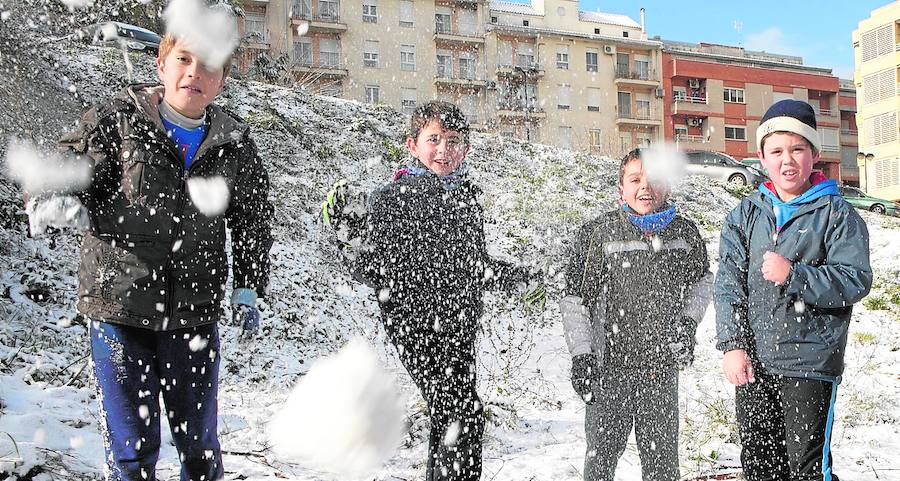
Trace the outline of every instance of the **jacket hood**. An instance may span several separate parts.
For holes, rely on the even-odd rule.
[[[815,171],[810,175],[810,181],[813,185],[800,195],[786,202],[782,201],[776,192],[774,184],[770,181],[764,183],[759,185],[758,189],[762,196],[770,200],[776,219],[776,227],[779,229],[791,218],[802,205],[809,204],[823,197],[840,194],[836,181],[832,179],[827,179],[821,172]]]
[[[206,107],[206,113],[209,126],[206,137],[196,153],[198,159],[206,149],[218,145],[239,140],[248,132],[249,126],[225,112],[221,107],[215,104],[211,104]],[[159,104],[163,101],[165,90],[164,86],[156,84],[134,84],[126,87],[119,93],[118,98],[133,105],[162,131],[166,131],[159,112]]]

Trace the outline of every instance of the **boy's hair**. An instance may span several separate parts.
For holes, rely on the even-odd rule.
[[[642,152],[641,148],[635,148],[623,157],[620,162],[618,180],[620,185],[622,185],[624,178],[624,172],[627,165],[629,163],[633,160],[642,160]]]
[[[452,103],[448,102],[435,100],[427,102],[417,107],[411,115],[409,136],[413,139],[417,139],[420,132],[428,123],[434,120],[438,121],[442,128],[458,132],[463,135],[465,143],[468,143],[470,130],[469,123],[460,109]]]
[[[158,59],[163,60],[171,52],[180,37],[177,37],[171,33],[165,33],[160,42],[158,50]],[[221,68],[223,69],[222,73],[223,79],[227,78],[228,74],[231,70],[232,58],[230,55]]]

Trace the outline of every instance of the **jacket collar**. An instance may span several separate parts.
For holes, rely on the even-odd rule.
[[[209,127],[206,136],[195,154],[195,159],[201,159],[206,151],[225,144],[238,141],[243,138],[249,128],[247,124],[238,121],[216,104],[210,104],[206,110]],[[166,132],[159,113],[159,105],[164,95],[164,86],[152,84],[136,84],[126,87],[120,94],[120,98],[135,105],[136,109],[148,119],[162,132]]]

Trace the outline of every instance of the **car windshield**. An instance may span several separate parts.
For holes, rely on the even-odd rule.
[[[154,33],[147,31],[120,26],[117,29],[120,37],[125,39],[130,38],[151,43],[160,43],[160,37]]]

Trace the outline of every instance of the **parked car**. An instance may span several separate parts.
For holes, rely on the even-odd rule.
[[[744,164],[757,170],[767,177],[768,177],[768,172],[766,168],[762,165],[760,159],[757,157],[749,157],[740,160],[740,163]]]
[[[756,186],[768,179],[761,171],[753,167],[742,164],[729,155],[712,151],[693,151],[685,153],[688,160],[685,171],[689,174],[697,174],[742,185],[749,185]]]
[[[84,40],[93,45],[105,47],[112,47],[119,48],[121,41],[130,50],[143,52],[153,55],[157,55],[161,38],[158,34],[144,28],[120,22],[110,21],[89,26],[82,33]]]
[[[845,200],[856,208],[867,210],[877,213],[900,217],[900,204],[889,200],[877,198],[869,195],[856,187],[846,186],[841,186],[840,191]]]

